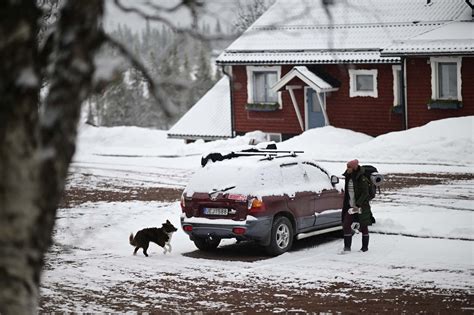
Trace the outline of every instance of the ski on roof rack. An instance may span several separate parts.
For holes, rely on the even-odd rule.
[[[235,152],[233,151],[227,154],[222,154],[217,152],[213,153],[210,153],[204,157],[204,155],[201,159],[201,166],[204,167],[210,161],[214,162],[221,161],[238,157],[249,156],[263,156],[264,158],[260,160],[270,160],[274,158],[281,157],[294,157],[298,154],[304,153],[304,151],[277,150],[271,149],[260,149],[252,148],[244,150]]]
[[[298,155],[296,154],[292,152],[293,153],[282,155],[269,155],[259,160],[260,161],[267,160],[271,160],[280,158],[291,157],[295,157]]]

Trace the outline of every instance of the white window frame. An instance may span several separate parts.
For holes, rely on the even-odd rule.
[[[248,66],[246,67],[247,75],[247,94],[248,96],[247,103],[251,104],[255,103],[253,93],[253,73],[256,72],[277,72],[277,81],[281,79],[281,66]],[[282,107],[282,99],[281,92],[277,92],[279,108],[281,109]]]
[[[394,65],[392,66],[393,80],[393,91],[394,99],[393,106],[397,106],[402,104],[402,101],[399,96],[400,96],[400,89],[402,88],[400,85],[400,81],[403,80],[401,70],[402,69],[401,65]],[[400,76],[399,80],[397,80],[397,72],[400,72]]]
[[[371,97],[378,98],[378,87],[377,83],[378,71],[377,69],[349,69],[349,97]],[[355,88],[357,87],[356,82],[356,75],[372,75],[374,79],[373,91],[359,91]]]
[[[462,57],[430,57],[431,71],[431,78],[432,100],[441,100],[439,93],[439,86],[438,77],[439,79],[438,70],[438,63],[457,63],[457,99],[443,99],[446,100],[455,100],[462,101],[462,84],[461,73]]]

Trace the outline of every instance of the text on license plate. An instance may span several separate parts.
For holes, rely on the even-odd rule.
[[[203,211],[204,214],[207,215],[228,215],[228,209],[226,208],[204,208]]]

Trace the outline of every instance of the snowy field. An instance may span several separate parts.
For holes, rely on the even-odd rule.
[[[329,288],[335,285],[344,285],[381,290],[396,289],[410,290],[435,289],[455,290],[470,293],[474,288],[474,204],[474,150],[474,116],[432,122],[425,126],[374,138],[347,130],[327,127],[312,130],[280,144],[280,149],[303,150],[334,174],[342,174],[346,161],[357,157],[363,164],[373,164],[384,174],[409,174],[422,173],[435,177],[440,174],[467,175],[464,179],[451,180],[435,185],[425,185],[385,191],[373,201],[373,211],[378,222],[371,227],[370,250],[364,254],[355,250],[348,255],[340,255],[343,239],[314,237],[279,257],[269,258],[250,248],[251,255],[235,256],[230,259],[211,259],[197,255],[195,246],[180,228],[179,220],[181,213],[179,202],[139,201],[83,203],[72,208],[59,209],[53,247],[49,253],[42,283],[43,309],[58,311],[95,312],[120,311],[140,312],[151,308],[160,309],[160,303],[175,303],[175,311],[189,311],[189,308],[179,308],[180,302],[192,297],[195,304],[193,311],[233,311],[229,305],[206,295],[198,296],[191,291],[186,298],[180,290],[155,290],[152,285],[176,280],[193,282],[193,287],[220,283],[223,291],[228,282],[244,293],[249,284],[300,291]],[[259,132],[229,140],[185,145],[182,141],[166,139],[166,132],[129,127],[105,128],[81,126],[78,149],[72,165],[68,188],[106,189],[100,184],[106,182],[111,190],[117,187],[163,187],[183,189],[194,172],[199,167],[201,155],[213,151],[226,152],[247,147],[252,138],[259,140]],[[159,246],[152,244],[147,259],[140,253],[132,256],[133,248],[128,243],[129,234],[146,227],[160,226],[168,218],[178,229],[172,240],[173,252],[165,255]],[[279,309],[271,305],[260,305],[254,300],[256,309],[269,312],[290,311],[281,300]],[[361,241],[359,233],[353,239],[353,248],[357,249]],[[337,295],[350,298],[352,291],[340,290]],[[227,240],[220,247],[232,246],[233,241]],[[273,299],[291,299],[283,293]],[[107,296],[113,296],[115,301],[107,301]],[[472,299],[466,303],[472,306]]]

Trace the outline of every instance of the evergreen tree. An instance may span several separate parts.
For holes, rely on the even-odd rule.
[[[219,20],[217,20],[216,23],[214,31],[215,34],[222,34],[222,28]]]
[[[126,125],[149,126],[160,128],[167,128],[200,99],[212,86],[221,75],[219,69],[213,70],[210,59],[212,47],[210,43],[204,43],[188,35],[176,34],[164,25],[154,29],[148,22],[146,28],[138,34],[125,25],[120,25],[111,35],[126,46],[131,47],[135,55],[145,63],[154,81],[161,82],[159,86],[177,107],[178,111],[177,117],[166,118],[156,101],[148,95],[147,86],[142,75],[132,68],[128,69],[121,80],[110,86],[108,91],[102,94],[90,103],[96,109],[90,111],[89,121],[94,121],[100,125],[114,126],[119,125]],[[209,24],[199,23],[199,29],[204,33],[210,30]],[[107,56],[117,54],[113,49],[103,49],[102,53]],[[221,31],[221,26],[218,21],[215,25],[215,32]],[[182,87],[183,83],[190,88]],[[179,83],[179,85],[172,84],[175,82]]]

